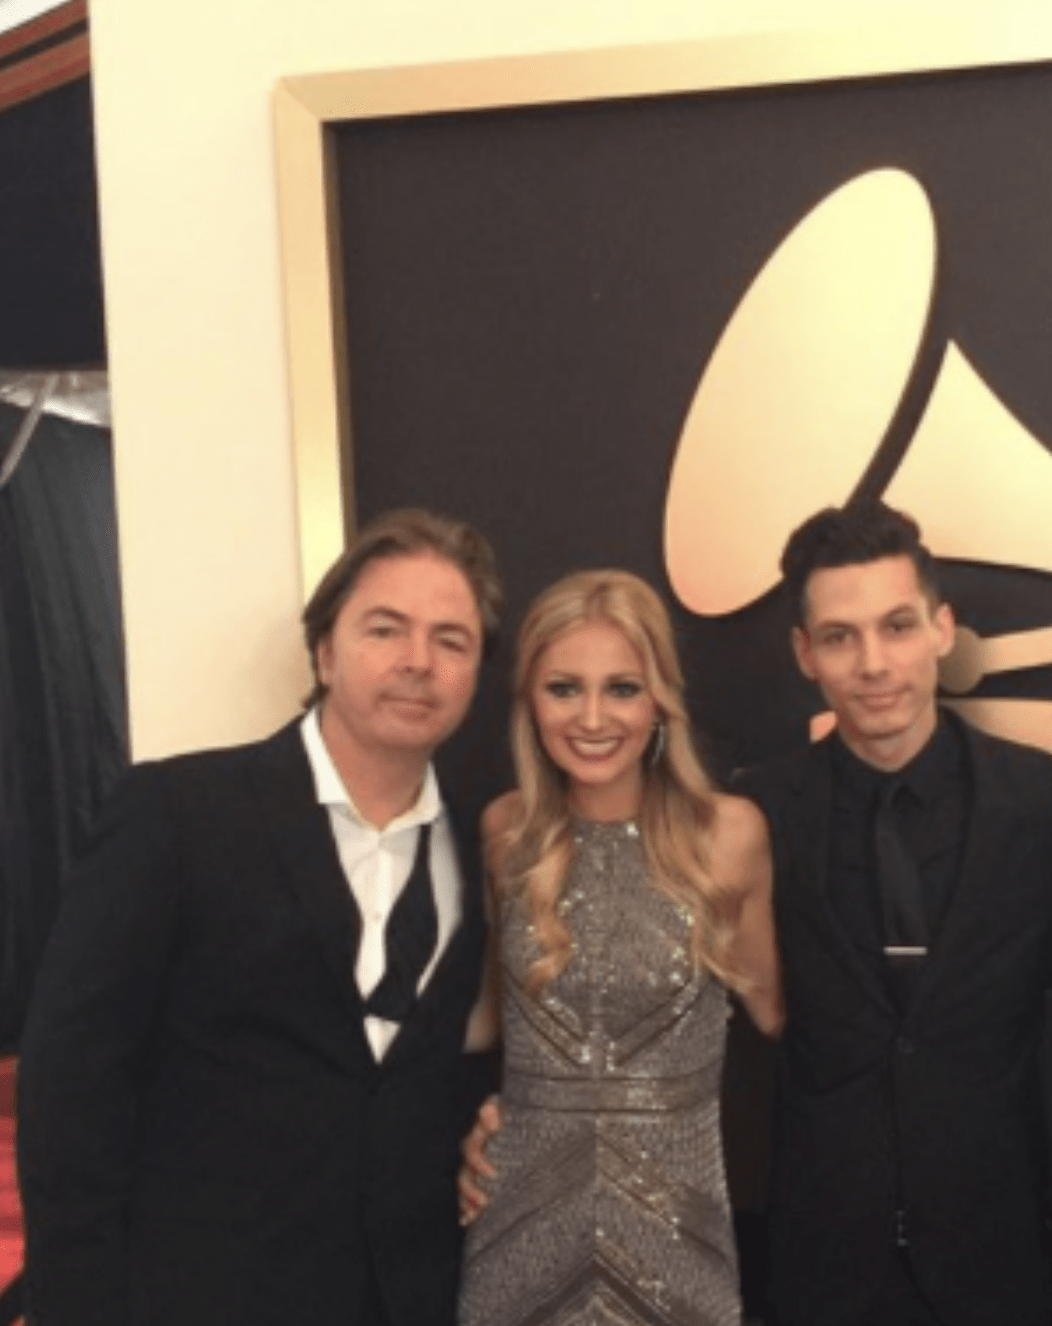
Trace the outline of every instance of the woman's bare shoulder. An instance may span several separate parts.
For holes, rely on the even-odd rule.
[[[483,853],[491,877],[495,879],[502,874],[507,846],[508,835],[521,817],[522,796],[517,789],[513,789],[488,804],[482,813],[480,823]]]
[[[518,789],[512,789],[489,803],[482,812],[480,826],[483,837],[487,841],[496,839],[511,829],[521,815],[522,797]]]
[[[712,849],[714,873],[724,877],[738,877],[749,874],[756,863],[769,855],[769,840],[766,821],[761,811],[752,801],[742,797],[718,793],[714,798],[716,814],[713,822]]]

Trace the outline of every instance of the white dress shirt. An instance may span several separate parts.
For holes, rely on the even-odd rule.
[[[431,824],[429,863],[438,919],[438,937],[434,952],[417,985],[418,994],[425,987],[460,920],[462,911],[462,884],[453,837],[432,765],[428,765],[421,791],[415,805],[380,830],[368,822],[355,805],[334,764],[321,734],[317,707],[304,717],[300,727],[319,802],[327,808],[341,864],[360,913],[362,926],[355,976],[362,998],[368,997],[385,973],[384,929],[388,918],[412,871],[421,825]],[[366,1034],[376,1059],[382,1059],[399,1031],[399,1023],[368,1015],[364,1020]]]

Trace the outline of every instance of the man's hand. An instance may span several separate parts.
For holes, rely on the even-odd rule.
[[[499,1095],[489,1096],[480,1107],[474,1126],[462,1143],[462,1154],[463,1162],[458,1177],[460,1224],[466,1226],[474,1222],[488,1202],[489,1198],[479,1185],[480,1180],[495,1177],[496,1171],[486,1158],[485,1149],[489,1141],[501,1128],[503,1121]]]

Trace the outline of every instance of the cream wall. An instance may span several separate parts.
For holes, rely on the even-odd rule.
[[[30,21],[34,18],[51,9],[57,7],[61,0],[0,0],[0,31],[5,31]]]
[[[294,0],[91,0],[99,175],[133,747],[136,759],[261,735],[291,715],[308,677],[296,625],[300,607],[295,502],[284,355],[270,100],[276,79],[289,74],[802,28],[852,20],[937,18],[959,23],[969,12],[999,14],[998,22],[1024,26],[1048,1],[881,0],[677,0]]]

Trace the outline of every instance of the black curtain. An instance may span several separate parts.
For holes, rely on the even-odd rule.
[[[84,77],[12,107],[0,114],[0,179],[3,183],[0,219],[0,363],[4,369],[102,365],[106,360],[101,263],[90,82]]]
[[[0,1051],[15,1051],[37,966],[59,901],[63,877],[84,844],[100,804],[125,766],[127,750],[121,621],[111,449],[109,431],[44,415],[10,482],[0,491]],[[0,404],[0,456],[6,452],[24,417],[21,410]]]

